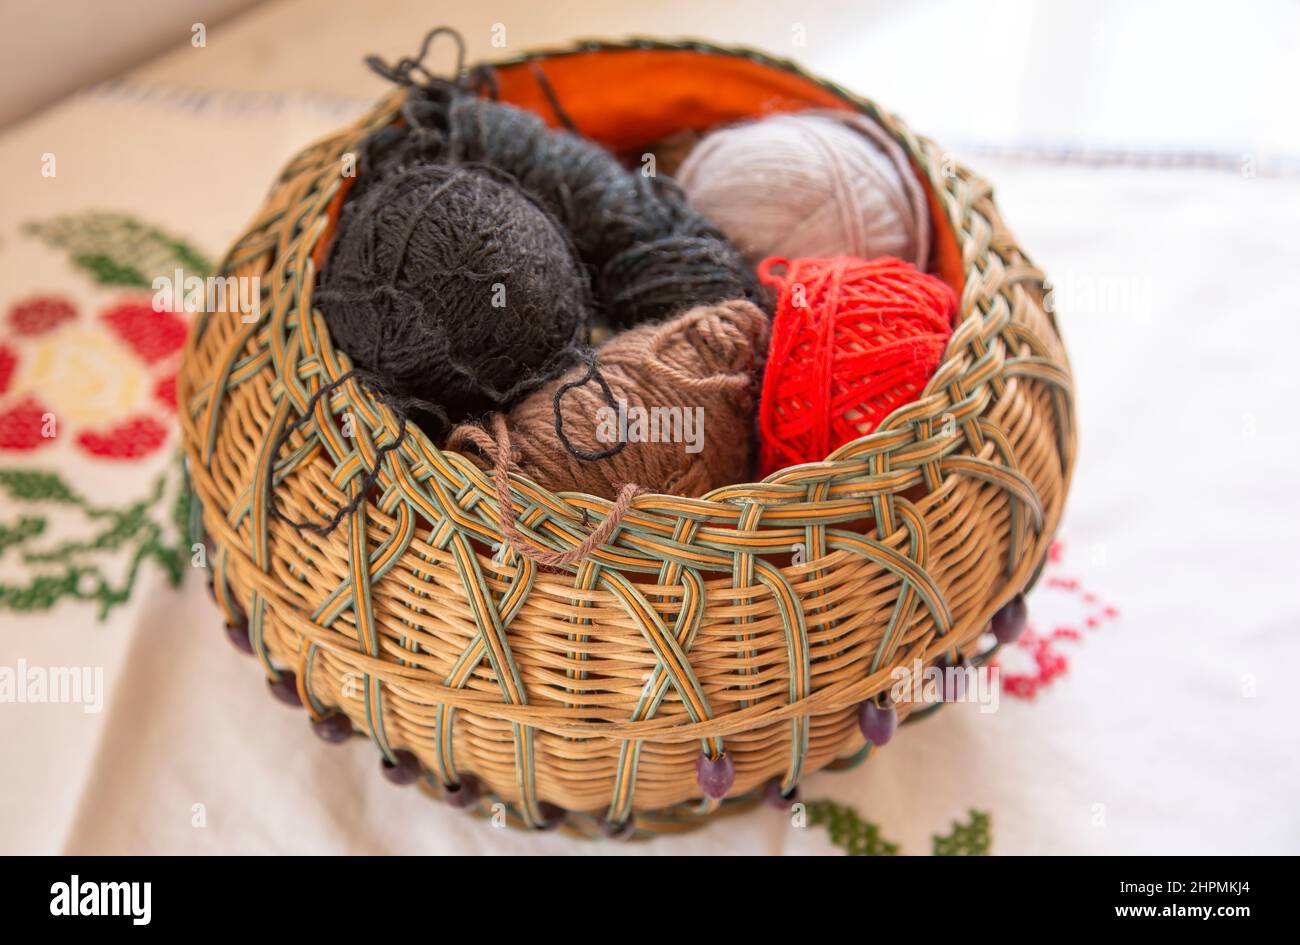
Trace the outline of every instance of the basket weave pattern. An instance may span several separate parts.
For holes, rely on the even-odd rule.
[[[503,543],[493,480],[461,455],[440,451],[412,425],[400,448],[381,457],[378,488],[327,537],[299,531],[267,513],[267,489],[290,519],[324,521],[356,495],[379,447],[401,435],[394,415],[351,380],[324,399],[276,457],[270,447],[319,389],[350,368],[311,301],[315,252],[341,184],[340,164],[370,133],[394,121],[403,93],[392,94],[360,122],[302,152],[283,172],[257,218],[226,256],[222,275],[261,278],[265,312],[255,324],[221,312],[202,317],[189,341],[177,386],[190,473],[214,547],[215,592],[229,617],[247,619],[254,647],[269,677],[291,670],[312,716],[339,708],[388,755],[401,748],[416,754],[432,783],[454,784],[470,771],[525,824],[545,823],[544,801],[583,817],[651,825],[710,810],[695,782],[696,758],[726,751],[735,762],[737,797],[777,777],[787,789],[809,773],[861,752],[855,706],[888,687],[893,667],[969,655],[991,615],[1025,586],[1059,521],[1074,457],[1074,423],[1069,366],[1053,320],[1044,310],[1043,278],[1005,229],[988,185],[870,103],[819,82],[884,124],[923,171],[953,230],[964,272],[959,321],[943,362],[921,397],[827,460],[693,499],[643,494],[610,540],[573,569],[544,571]],[[591,496],[553,494],[522,478],[511,478],[518,525],[539,548],[572,549],[602,518],[611,503]],[[796,68],[746,53],[667,45],[744,56],[787,71]]]

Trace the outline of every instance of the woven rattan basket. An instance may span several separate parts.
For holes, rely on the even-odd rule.
[[[1002,223],[989,185],[869,102],[761,54],[696,44],[640,42],[590,43],[495,64],[489,84],[501,98],[556,121],[551,94],[582,132],[625,155],[677,130],[704,129],[767,111],[809,108],[859,109],[881,122],[903,145],[928,189],[938,237],[930,267],[957,290],[961,312],[944,361],[920,398],[826,460],[695,498],[642,494],[609,541],[573,568],[541,569],[503,543],[493,481],[467,458],[440,450],[412,424],[397,450],[377,452],[401,435],[393,413],[350,379],[312,407],[312,395],[351,367],[312,304],[313,284],[348,178],[345,172],[366,136],[394,120],[404,92],[393,93],[356,124],[300,153],[284,170],[255,221],[227,254],[222,275],[260,279],[265,306],[256,322],[220,311],[198,318],[177,384],[189,469],[212,552],[213,589],[236,641],[255,653],[277,694],[305,706],[320,734],[372,738],[391,777],[417,779],[432,793],[527,825],[617,834],[678,829],[721,807],[743,804],[774,782],[787,793],[812,771],[856,763],[867,751],[856,721],[858,703],[889,688],[894,666],[971,659],[993,614],[1026,589],[1062,513],[1075,452],[1071,375],[1054,320],[1044,307],[1043,278]],[[510,492],[520,526],[538,549],[571,549],[603,518],[611,503],[585,494],[555,495],[520,477]],[[362,489],[365,471],[379,464],[378,484],[328,537],[297,531],[268,512],[268,495],[296,519],[326,520]],[[725,754],[734,762],[735,783],[724,802],[706,799],[697,783],[697,759]],[[303,418],[274,456],[281,431]]]

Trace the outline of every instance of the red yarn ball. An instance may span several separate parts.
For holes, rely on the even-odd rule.
[[[760,407],[760,476],[788,466],[823,460],[838,447],[873,431],[894,409],[915,399],[939,365],[953,328],[956,296],[945,283],[900,260],[886,257],[870,261],[849,257],[788,260],[771,256],[757,267],[760,278],[779,292]]]

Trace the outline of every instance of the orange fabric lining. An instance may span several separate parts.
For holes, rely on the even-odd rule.
[[[342,182],[340,187],[328,205],[326,211],[327,223],[312,252],[312,260],[315,270],[319,274],[325,264],[344,200],[353,183],[356,178],[345,178]]]
[[[928,271],[942,280],[952,289],[958,300],[958,319],[962,318],[960,306],[966,279],[962,255],[945,210],[925,177],[912,166],[925,191],[932,225],[933,236]]]
[[[496,75],[501,100],[536,113],[554,127],[560,123],[533,71],[540,67],[565,112],[581,132],[618,154],[683,129],[702,131],[735,121],[778,112],[820,108],[854,110],[843,97],[791,72],[736,55],[688,50],[606,49],[563,54],[497,68]],[[961,255],[947,217],[923,175],[918,174],[927,194],[935,236],[929,269],[945,281],[960,297],[965,280]],[[348,180],[328,210],[329,223],[312,256],[318,269],[323,265]]]
[[[683,129],[703,130],[745,118],[780,112],[813,108],[852,108],[843,98],[795,74],[736,56],[704,52],[669,50],[601,50],[554,56],[536,61],[563,107],[583,134],[618,152]],[[553,125],[559,123],[535,77],[531,62],[499,68],[496,74],[502,100],[533,111]]]

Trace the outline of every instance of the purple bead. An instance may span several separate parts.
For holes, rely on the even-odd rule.
[[[858,721],[863,737],[874,746],[879,747],[888,743],[895,733],[898,723],[898,713],[892,701],[886,694],[879,703],[874,699],[868,699],[859,704]]]
[[[269,688],[276,698],[288,705],[296,707],[302,706],[297,687],[295,674],[290,671],[281,671],[277,680],[268,681]]]
[[[626,841],[635,835],[636,830],[633,817],[629,816],[620,825],[604,819],[598,820],[598,827],[602,835],[607,839],[614,841]]]
[[[450,806],[457,809],[471,809],[477,805],[480,795],[480,787],[477,778],[471,774],[461,775],[460,783],[456,785],[444,785],[442,789],[443,800]]]
[[[991,622],[992,631],[998,642],[1005,645],[1015,642],[1021,635],[1026,625],[1027,619],[1027,606],[1023,595],[1017,595],[994,615]]]
[[[318,719],[312,721],[311,726],[316,735],[327,743],[336,744],[348,741],[352,736],[353,730],[351,721],[347,715],[341,712],[335,711],[329,713]]]
[[[730,756],[724,752],[718,759],[711,759],[702,752],[697,759],[696,771],[698,784],[706,796],[715,800],[723,798],[730,790],[734,783],[734,764]]]
[[[421,771],[419,761],[411,752],[404,750],[398,750],[393,753],[395,761],[391,761],[386,757],[381,757],[381,766],[384,776],[391,782],[398,785],[407,785],[415,782],[421,777]]]
[[[253,655],[254,649],[249,634],[247,625],[242,623],[228,623],[224,624],[228,640],[237,650],[248,655]]]
[[[777,777],[766,782],[763,789],[764,802],[769,806],[779,810],[786,810],[799,801],[799,788],[796,784],[787,794],[782,791],[783,778]]]

